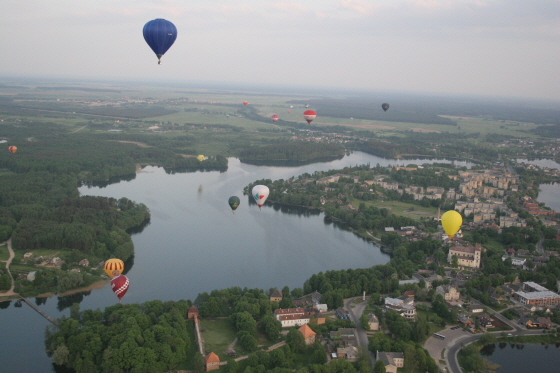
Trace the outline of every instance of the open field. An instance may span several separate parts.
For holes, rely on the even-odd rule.
[[[201,332],[205,345],[205,350],[209,350],[215,353],[219,356],[221,361],[234,359],[226,355],[225,354],[229,345],[235,340],[237,331],[233,323],[227,318],[221,319],[199,319]],[[259,333],[257,335],[257,345],[260,348],[266,348],[277,342],[269,342],[264,336]],[[236,344],[233,348],[239,357],[250,353],[247,351],[238,344]]]
[[[374,206],[378,208],[385,208],[390,210],[390,212],[396,215],[415,219],[419,219],[422,217],[428,218],[432,218],[437,216],[437,208],[433,207],[425,207],[413,204],[410,204],[397,201],[365,201],[354,199],[351,202],[353,207],[358,208],[360,203],[364,203],[368,205]]]

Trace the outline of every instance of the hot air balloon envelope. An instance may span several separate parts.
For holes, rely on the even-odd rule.
[[[204,161],[205,158],[204,155],[199,155],[197,158],[200,162]]]
[[[268,197],[270,192],[268,187],[264,185],[257,185],[253,187],[252,192],[253,197],[260,209],[264,204],[265,202]]]
[[[450,210],[443,214],[441,220],[442,225],[444,230],[451,240],[459,229],[462,223],[462,216],[458,212],[454,210]]]
[[[148,22],[144,25],[143,32],[144,39],[157,56],[159,60],[175,42],[177,35],[177,30],[174,24],[164,19],[159,18]]]
[[[275,123],[279,120],[279,116],[277,115],[272,115],[272,117],[271,117],[274,123]]]
[[[111,280],[111,287],[113,291],[117,296],[120,301],[124,296],[129,288],[129,281],[127,277],[123,275],[119,275]]]
[[[248,105],[248,103],[249,102],[245,101],[244,100],[243,105]]]
[[[240,201],[239,197],[235,196],[231,196],[228,200],[228,203],[234,213],[236,209],[237,209],[240,203]]]
[[[106,261],[105,260],[104,269],[105,271],[109,277],[113,278],[117,276],[121,275],[124,270],[124,265],[123,261],[117,258],[113,258]]]
[[[312,110],[306,110],[303,114],[303,115],[305,119],[308,123],[309,125],[316,117],[316,112]]]
[[[17,147],[15,146],[9,146],[8,149],[12,154],[16,152],[17,151]]]
[[[382,105],[382,109],[386,112],[389,108],[391,106],[387,103],[383,103]]]

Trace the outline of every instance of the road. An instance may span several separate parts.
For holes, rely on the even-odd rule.
[[[353,297],[355,298],[345,299],[344,304],[345,309],[349,312],[350,318],[356,325],[356,333],[358,345],[370,353],[369,354],[371,359],[372,367],[373,367],[375,363],[375,359],[372,353],[368,351],[368,347],[368,343],[367,332],[361,327],[360,318],[367,304],[367,300],[363,301],[357,305],[353,308],[350,306],[353,304],[354,300],[361,299],[361,297]]]
[[[540,239],[538,242],[536,246],[536,250],[542,255],[546,254],[545,253],[543,246],[544,239],[544,235],[541,231],[540,233]]]

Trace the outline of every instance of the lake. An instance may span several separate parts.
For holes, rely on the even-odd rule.
[[[513,373],[524,373],[529,372],[550,373],[554,373],[558,372],[558,364],[560,353],[559,345],[543,344],[521,344],[497,343],[486,345],[481,351],[481,355],[492,362],[501,366],[496,372]]]
[[[228,172],[166,173],[162,167],[146,167],[134,177],[102,187],[80,187],[80,194],[119,198],[124,197],[147,205],[151,212],[151,221],[142,231],[132,236],[135,247],[134,262],[126,275],[132,283],[122,303],[137,303],[156,299],[165,300],[195,299],[198,293],[235,286],[268,289],[272,287],[302,287],[305,280],[313,274],[329,270],[369,267],[389,262],[389,256],[381,252],[378,247],[333,224],[326,222],[322,214],[297,208],[275,208],[266,204],[260,211],[255,204],[249,205],[247,196],[242,195],[242,188],[258,179],[285,179],[303,174],[370,163],[374,167],[378,162],[381,166],[432,163],[451,163],[445,160],[388,160],[358,151],[337,160],[292,167],[257,166],[241,163],[238,159],[230,158]],[[15,307],[15,302],[0,303],[0,363],[4,372],[52,372],[51,363],[44,350],[43,334],[48,322],[28,306]],[[101,308],[118,303],[107,282],[104,287],[72,296],[33,300],[43,312],[54,318],[69,314],[68,306],[79,301],[81,309]],[[232,195],[240,196],[242,202],[234,215],[226,201]],[[471,167],[471,163],[455,161],[455,165]]]
[[[545,205],[556,211],[558,213],[560,213],[560,183],[550,183],[546,184],[540,184],[539,187],[540,191],[537,200],[539,202],[545,203]],[[523,162],[529,164],[533,164],[542,167],[554,168],[560,170],[560,164],[555,161],[551,159],[535,159],[531,160],[525,159],[516,159],[517,162]]]

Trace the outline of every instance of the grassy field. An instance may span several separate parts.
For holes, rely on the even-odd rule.
[[[204,348],[213,352],[219,356],[221,361],[234,359],[226,355],[224,355],[229,345],[235,340],[237,331],[232,322],[228,319],[217,319],[213,320],[205,319],[200,319],[200,326],[202,337],[205,343]],[[263,349],[267,348],[275,343],[268,340],[258,332],[257,337],[257,346]],[[251,352],[247,351],[238,344],[237,343],[234,347],[238,357],[249,354]]]
[[[415,219],[419,219],[422,217],[428,218],[432,218],[437,216],[437,208],[433,207],[425,207],[414,204],[407,203],[396,201],[364,201],[356,199],[352,199],[352,207],[358,208],[360,203],[364,203],[368,205],[374,206],[378,208],[385,208],[390,210],[393,214],[406,217]]]
[[[200,319],[200,328],[202,336],[204,340],[206,350],[209,350],[215,353],[219,356],[221,361],[230,359],[225,353],[229,345],[235,340],[237,331],[232,322],[228,319],[215,319],[217,320]],[[235,350],[238,351],[238,356],[241,356],[240,346],[235,346]]]

